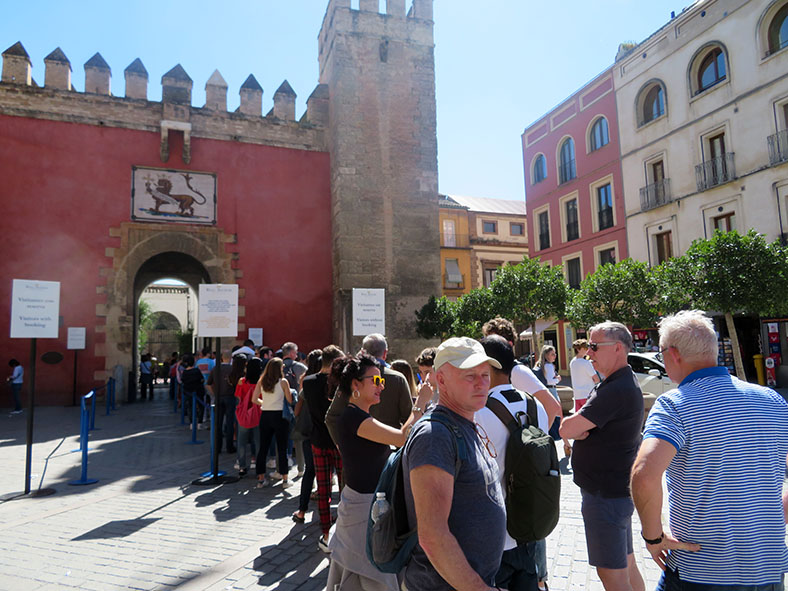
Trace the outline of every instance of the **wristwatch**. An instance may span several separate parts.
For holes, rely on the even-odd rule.
[[[424,413],[423,409],[415,405],[412,407],[412,411],[414,412],[418,412],[422,414],[424,414]]]
[[[654,539],[649,539],[644,536],[642,532],[641,531],[641,535],[643,539],[646,543],[648,545],[656,545],[661,544],[664,538],[664,532],[661,532],[659,537]]]

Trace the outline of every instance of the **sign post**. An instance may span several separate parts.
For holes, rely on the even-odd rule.
[[[35,396],[36,354],[37,338],[58,338],[60,283],[56,282],[14,279],[12,290],[10,339],[27,338],[31,339],[29,374],[30,378],[30,393],[28,401],[24,495],[35,496],[43,496],[55,493],[54,489],[39,489],[31,494],[30,485],[31,475]]]
[[[198,337],[216,337],[217,349],[221,356],[221,337],[228,337],[236,338],[238,334],[238,284],[201,284],[199,288],[198,301]],[[192,481],[193,485],[204,486],[218,485],[226,483],[237,482],[239,478],[234,476],[228,476],[218,470],[218,451],[221,438],[221,425],[216,425],[215,416],[212,418],[213,432],[213,439],[211,463],[211,472],[207,475]],[[215,415],[216,399],[211,414]],[[217,399],[219,387],[217,383]]]
[[[76,406],[77,384],[77,358],[78,350],[85,349],[86,333],[86,327],[69,327],[68,330],[67,345],[67,349],[74,350],[74,371],[72,397],[72,406]]]

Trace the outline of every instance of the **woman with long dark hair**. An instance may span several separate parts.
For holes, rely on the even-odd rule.
[[[288,480],[287,445],[290,424],[283,416],[284,399],[292,405],[292,396],[289,384],[283,374],[283,361],[279,358],[272,358],[268,362],[254,390],[253,401],[261,407],[260,424],[260,444],[258,451],[256,466],[257,480],[257,488],[262,488],[271,484],[265,475],[266,465],[266,453],[270,446],[272,439],[276,438],[278,457],[278,470],[282,477],[282,488],[289,488],[293,484]]]
[[[236,418],[238,422],[237,446],[237,461],[240,477],[247,474],[247,444],[251,445],[251,455],[253,464],[256,453],[259,448],[259,433],[260,409],[252,400],[255,387],[262,373],[262,360],[254,358],[247,363],[245,356],[234,356],[232,367],[228,380],[231,386],[235,384],[234,392],[238,400],[236,406]]]
[[[341,496],[335,533],[330,542],[331,560],[327,588],[378,590],[398,590],[397,575],[380,573],[367,559],[365,550],[367,522],[375,488],[393,446],[403,446],[413,423],[424,414],[422,409],[432,395],[431,387],[422,388],[409,418],[399,430],[378,421],[369,415],[370,407],[380,402],[380,396],[385,384],[378,361],[364,352],[355,357],[347,357],[336,360],[332,367],[332,380],[338,384],[337,395],[346,397],[349,402],[337,421],[337,445],[342,455],[345,483]]]

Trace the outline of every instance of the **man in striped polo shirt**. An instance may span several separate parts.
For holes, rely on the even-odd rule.
[[[718,344],[711,320],[699,311],[685,311],[664,319],[659,323],[660,346],[668,376],[680,386],[657,399],[645,426],[644,439],[633,468],[632,491],[647,549],[664,572],[657,589],[690,591],[743,590],[772,591],[783,590],[783,575],[788,569],[788,550],[785,543],[785,523],[788,512],[788,495],[782,494],[788,451],[788,403],[770,388],[744,382],[729,375],[726,368],[717,366]],[[662,501],[662,474],[667,471],[669,532],[665,532],[661,523]]]

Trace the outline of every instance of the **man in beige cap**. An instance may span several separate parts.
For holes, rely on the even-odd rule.
[[[487,355],[479,342],[464,336],[447,339],[438,348],[433,364],[440,393],[439,403],[432,414],[440,416],[440,420],[422,420],[415,425],[406,445],[402,461],[409,523],[418,525],[418,543],[405,570],[403,589],[414,591],[423,589],[438,590],[462,589],[473,590],[496,589],[494,582],[503,551],[506,519],[496,460],[497,452],[487,436],[474,422],[474,413],[485,406],[490,384],[490,366],[501,369],[500,363]]]

